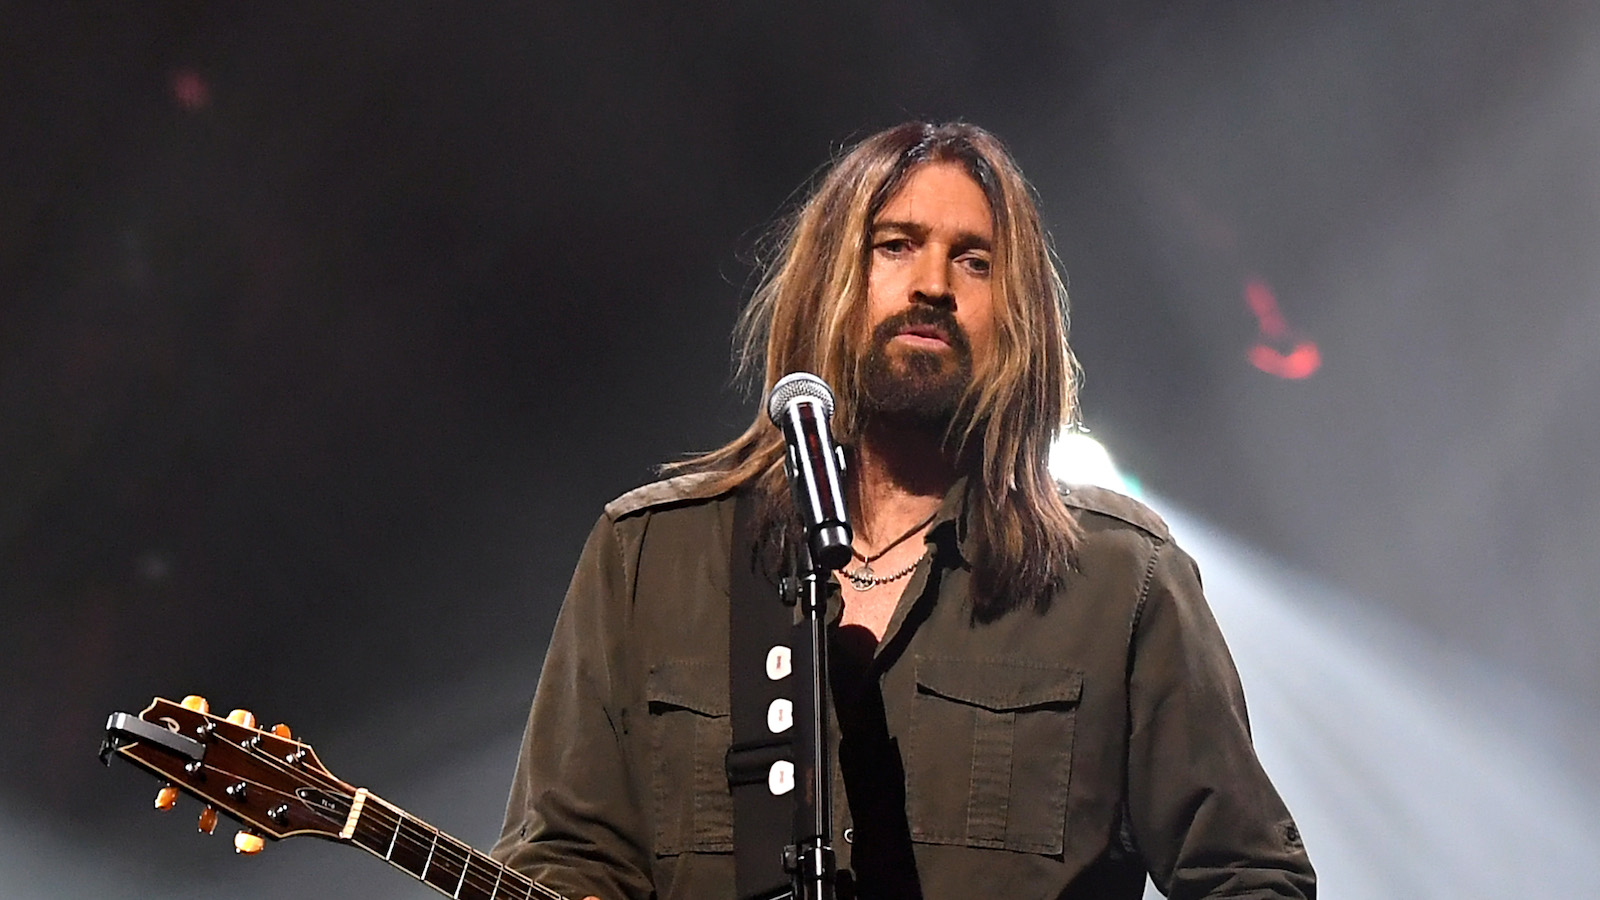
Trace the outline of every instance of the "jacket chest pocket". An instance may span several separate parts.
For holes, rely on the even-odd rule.
[[[912,840],[1058,855],[1063,851],[1076,710],[1083,689],[1080,670],[1024,662],[923,657],[916,661],[916,692],[912,704],[907,775],[907,803]]]
[[[732,805],[723,763],[731,738],[726,669],[699,661],[668,661],[651,668],[645,689],[649,715],[652,807],[655,830],[655,853],[661,856],[688,852],[724,852],[732,850]]]

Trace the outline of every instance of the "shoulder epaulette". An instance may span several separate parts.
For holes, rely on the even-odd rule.
[[[1062,500],[1069,506],[1113,517],[1136,527],[1161,540],[1170,540],[1170,531],[1161,516],[1139,501],[1110,489],[1093,485],[1073,485],[1061,487]]]
[[[683,475],[641,486],[623,494],[606,505],[605,514],[613,520],[650,508],[689,501],[709,499],[727,492],[727,489],[718,490],[716,482],[722,473],[714,472],[702,472]]]

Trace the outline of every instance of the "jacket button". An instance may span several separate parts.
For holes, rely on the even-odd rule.
[[[853,828],[847,827],[843,833],[843,837],[846,843],[853,844]]]

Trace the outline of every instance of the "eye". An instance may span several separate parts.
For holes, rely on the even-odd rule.
[[[976,276],[986,277],[991,273],[992,264],[989,256],[977,254],[966,254],[958,258],[957,262],[965,268],[970,273]]]
[[[881,240],[876,244],[875,249],[889,255],[900,255],[911,251],[911,241],[904,237],[894,237]]]

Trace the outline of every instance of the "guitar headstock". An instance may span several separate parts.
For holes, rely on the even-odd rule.
[[[255,727],[254,715],[240,709],[223,718],[210,713],[204,698],[190,697],[179,703],[158,697],[137,716],[115,712],[109,719],[100,758],[108,763],[111,754],[118,754],[165,781],[155,801],[156,809],[171,809],[180,790],[207,803],[200,820],[201,831],[210,832],[219,810],[247,826],[234,844],[242,854],[260,850],[262,837],[280,839],[301,834],[339,840],[357,790],[330,774],[309,745],[292,738],[285,725],[265,730]]]

